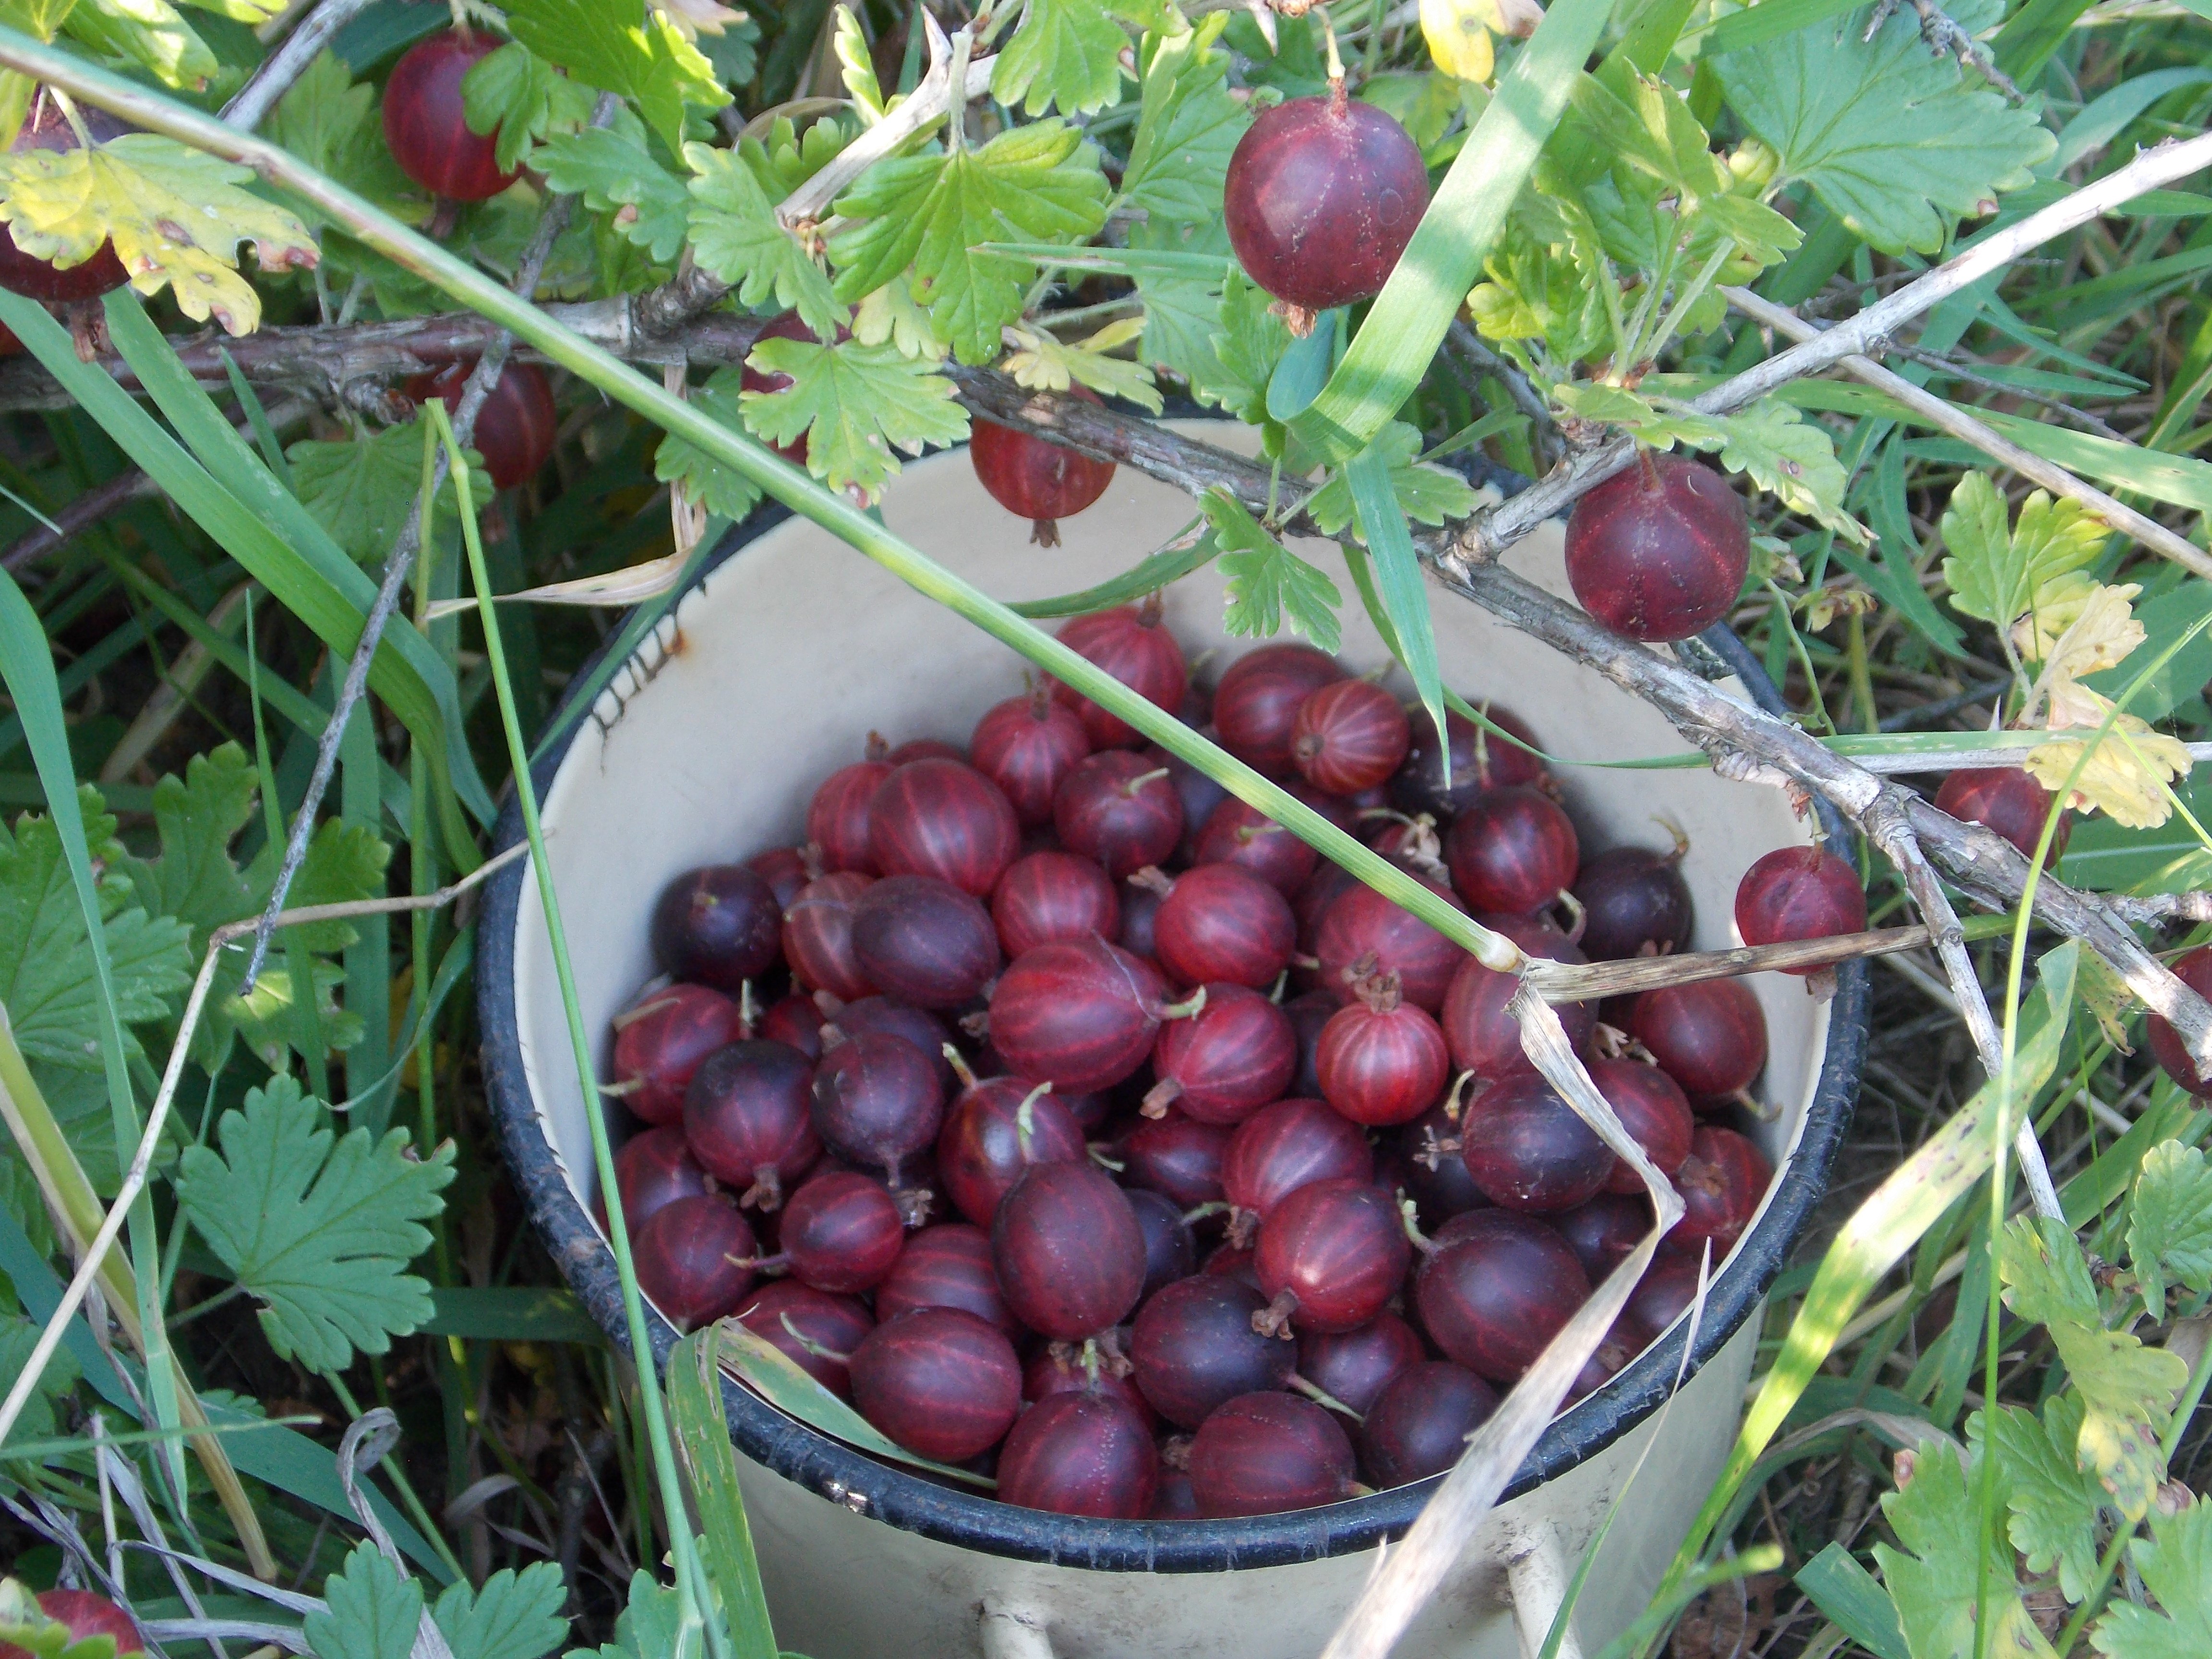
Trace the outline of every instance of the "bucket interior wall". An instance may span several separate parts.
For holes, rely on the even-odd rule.
[[[815,527],[793,519],[761,533],[690,592],[584,721],[543,799],[544,817],[586,1022],[606,1066],[610,1020],[655,972],[646,932],[654,897],[678,872],[800,840],[805,805],[816,781],[860,757],[868,733],[962,743],[983,710],[1024,689],[1024,659]],[[1193,523],[1190,499],[1122,468],[1100,504],[1061,525],[1058,550],[1030,546],[1029,528],[984,495],[963,452],[910,464],[884,502],[890,529],[996,598],[1020,601],[1082,589],[1119,574]],[[1762,852],[1808,839],[1777,789],[1723,783],[1706,769],[1614,770],[1567,765],[1555,769],[1587,850],[1630,841],[1662,848],[1678,825],[1692,843],[1684,870],[1697,904],[1696,948],[1731,945],[1730,908],[1739,875]],[[1570,762],[1628,761],[1681,752],[1684,743],[1655,711],[1543,647],[1439,592],[1432,611],[1447,683],[1474,701],[1492,697],[1529,722],[1550,752]],[[1702,1371],[1669,1419],[1669,1436],[1691,1438],[1618,1522],[1607,1585],[1593,1587],[1588,1613],[1632,1615],[1733,1434],[1757,1321]],[[596,1191],[587,1127],[537,889],[523,880],[514,942],[515,1037],[540,1127],[586,1208]],[[1243,1612],[1186,1644],[1162,1628],[1092,1641],[1069,1632],[1062,1653],[1250,1654],[1312,1651],[1371,1563],[1364,1554],[1253,1574]],[[785,1586],[845,1583],[868,1596],[867,1559],[882,1550],[967,1554],[854,1516],[758,1468],[747,1468],[772,1592]],[[1776,1115],[1755,1131],[1779,1166],[1798,1137],[1820,1066],[1828,1015],[1796,979],[1765,974],[1748,980],[1766,1012],[1771,1057],[1759,1091]],[[1168,618],[1208,682],[1252,643],[1223,632],[1223,576],[1212,566],[1168,590]],[[943,1563],[915,1568],[915,1593],[954,1599],[970,1621],[957,1644],[941,1647],[898,1608],[866,1620],[914,1653],[975,1652],[972,1613],[988,1592]],[[1296,550],[1329,574],[1344,597],[1342,662],[1362,672],[1389,661],[1333,544],[1303,541]],[[878,1650],[853,1633],[851,1606],[812,1636],[794,1603],[783,1640],[817,1656]],[[1556,592],[1565,592],[1558,526],[1548,525],[1513,550],[1511,567]],[[1502,1535],[1516,1535],[1511,1513],[1607,1466],[1616,1482],[1649,1422],[1591,1464],[1501,1510]],[[1142,1579],[1003,1561],[1023,1595],[1038,1595],[1037,1574],[1103,1580],[1121,1597]],[[1455,1617],[1451,1652],[1512,1652]],[[1452,1592],[1474,1602],[1495,1595],[1495,1559]],[[1274,1575],[1303,1573],[1319,1597],[1287,1595]],[[1218,422],[1193,428],[1216,443],[1245,434]],[[1584,1638],[1601,1644],[1615,1614],[1584,1623]]]

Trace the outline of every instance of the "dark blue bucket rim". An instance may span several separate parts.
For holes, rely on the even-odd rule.
[[[1316,1510],[1227,1521],[1126,1522],[1064,1516],[1011,1506],[872,1457],[800,1423],[726,1377],[724,1403],[734,1443],[749,1458],[809,1491],[927,1538],[1006,1558],[1108,1571],[1209,1572],[1279,1565],[1352,1553],[1404,1536],[1442,1477]],[[1825,1195],[1828,1170],[1851,1119],[1868,1036],[1869,975],[1865,963],[1855,960],[1839,968],[1819,1083],[1784,1178],[1711,1289],[1694,1350],[1684,1364],[1687,1330],[1679,1324],[1599,1390],[1547,1427],[1500,1500],[1522,1494],[1583,1462],[1654,1413],[1674,1390],[1676,1374],[1693,1375],[1726,1345],[1758,1307]],[[510,1166],[522,1189],[529,1213],[560,1271],[619,1352],[630,1352],[614,1258],[544,1134],[523,1065],[514,994],[514,945],[528,859],[501,870],[488,884],[478,934],[477,1000],[485,1085]],[[1753,652],[1724,626],[1700,636],[1768,713],[1787,714],[1782,697]],[[594,704],[569,701],[556,715],[532,772],[542,799]],[[792,514],[770,502],[730,530],[697,574],[694,586]],[[647,1307],[655,1363],[664,1370],[679,1333]],[[495,830],[498,852],[525,839],[512,791]],[[1484,463],[1467,470],[1510,495],[1528,480]],[[1820,819],[1834,847],[1855,846],[1848,823],[1823,800]],[[612,641],[578,676],[598,667]]]

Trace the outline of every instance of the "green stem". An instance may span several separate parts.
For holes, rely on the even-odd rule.
[[[66,53],[41,46],[16,31],[0,27],[0,64],[69,90],[136,125],[251,167],[264,179],[298,195],[366,246],[447,293],[644,418],[735,469],[770,495],[884,567],[910,586],[979,627],[1206,775],[1495,970],[1516,971],[1525,960],[1510,939],[1481,927],[1285,791],[887,530],[875,517],[750,439],[724,426],[597,345],[582,339],[501,284],[270,143],[245,134]]]
[[[514,784],[564,1007],[612,1244],[654,1469],[669,1534],[678,1602],[676,1652],[693,1651],[693,1636],[711,1627],[704,1616],[711,1605],[684,1497],[642,1297],[637,1280],[622,1197],[556,890],[545,846],[528,750],[507,664],[501,628],[474,513],[466,466],[441,404],[434,399],[424,405],[452,459],[459,515],[488,664],[514,769]]]

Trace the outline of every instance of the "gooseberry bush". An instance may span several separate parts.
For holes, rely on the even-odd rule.
[[[1465,1537],[1528,1450],[1502,1397],[1580,1398],[1695,1304],[1763,1200],[1765,1026],[1746,972],[1872,1019],[1869,1102],[1801,1261],[1776,1285],[1736,1457],[1703,1508],[1623,1652],[1716,1652],[1731,1609],[1777,1651],[2165,1655],[2212,1648],[2199,1405],[2212,1371],[2211,1117],[2207,806],[2190,781],[2212,676],[2206,434],[2207,22],[2192,9],[2097,3],[1534,0],[1013,0],[816,3],[58,0],[0,17],[0,569],[12,833],[0,833],[0,1654],[264,1640],[320,1655],[775,1654],[717,1387],[726,1367],[822,1431],[1031,1507],[1126,1520],[1330,1504],[1459,1466],[1437,1516]],[[653,1306],[690,1332],[662,1376],[619,1366],[531,1237],[489,1132],[466,995],[499,778],[535,811],[530,747],[557,704],[590,707],[733,526],[795,509],[920,586],[939,575],[880,511],[916,458],[963,443],[1005,535],[1052,548],[1112,537],[1117,477],[1186,491],[1188,527],[1102,585],[1018,606],[957,602],[1042,671],[958,746],[861,739],[804,802],[805,842],[687,877],[649,921],[669,974],[580,1064],[638,1132],[596,1156],[635,1348]],[[1784,788],[1814,842],[1733,872],[1735,958],[1692,951],[1693,848],[1579,842],[1573,720],[1438,653],[1434,607],[1474,603],[1656,707],[1719,788]],[[1212,566],[1236,661],[1188,663],[1155,596]],[[1755,660],[1784,714],[1715,688]],[[1385,1572],[1370,1592],[1401,1629],[1421,1594]],[[1389,656],[1339,663],[1352,605]],[[1585,1297],[1614,1316],[1590,1341],[1559,1335]],[[1562,519],[1556,579],[1517,545]],[[296,1586],[224,1625],[256,1581]]]

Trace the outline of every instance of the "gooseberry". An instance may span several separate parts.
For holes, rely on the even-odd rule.
[[[1681,840],[1667,854],[1632,846],[1606,849],[1583,860],[1571,890],[1583,913],[1583,929],[1578,942],[1584,955],[1594,961],[1620,960],[1644,955],[1668,954],[1687,947],[1694,919],[1692,899],[1680,866],[1688,842]]]
[[[1413,1121],[1437,1102],[1449,1077],[1450,1058],[1443,1035],[1431,1014],[1401,1000],[1397,975],[1382,972],[1353,981],[1354,1000],[1337,1012],[1322,1030],[1316,1046],[1316,1069],[1323,1097],[1332,1108],[1358,1124],[1389,1127]]]
[[[849,1358],[877,1322],[857,1297],[826,1293],[794,1279],[776,1279],[759,1287],[736,1312],[736,1319],[777,1349],[840,1398],[850,1399]]]
[[[1386,782],[1401,767],[1410,746],[1411,729],[1406,712],[1395,696],[1370,681],[1355,678],[1334,681],[1311,694],[1299,706],[1293,721],[1291,747],[1292,762],[1307,782],[1335,796],[1350,796]]]
[[[1297,1329],[1346,1331],[1372,1321],[1401,1286],[1413,1250],[1395,1199],[1377,1186],[1358,1181],[1333,1180],[1308,1183],[1284,1197],[1259,1224],[1255,1261],[1261,1291],[1270,1301],[1255,1326],[1267,1334],[1280,1334],[1295,1322]]]
[[[1147,962],[1095,937],[1036,946],[1005,969],[991,994],[988,1018],[992,1045],[1016,1074],[1072,1093],[1109,1088],[1133,1074],[1150,1054],[1160,1021],[1195,1010],[1167,1005],[1161,975]]]
[[[1329,1504],[1355,1494],[1355,1460],[1349,1439],[1332,1413],[1309,1401],[1282,1392],[1261,1391],[1236,1396],[1221,1405],[1200,1425],[1189,1451],[1189,1474],[1200,1514],[1214,1518],[1277,1513]]]
[[[1061,627],[1056,639],[1167,713],[1175,714],[1182,702],[1188,673],[1182,648],[1161,622],[1162,610],[1156,599],[1139,606],[1122,606],[1074,618]],[[1082,720],[1093,749],[1134,747],[1143,740],[1135,729],[1062,683],[1054,683],[1054,699],[1073,708]]]
[[[826,872],[855,872],[872,876],[878,873],[871,848],[871,810],[876,790],[895,769],[881,759],[869,759],[837,769],[817,786],[809,802],[805,821],[807,842]]]
[[[1192,850],[1194,866],[1228,863],[1241,866],[1287,896],[1296,892],[1312,874],[1319,860],[1318,851],[1291,831],[1242,800],[1230,797],[1217,805],[1202,827]]]
[[[903,1166],[935,1142],[942,1121],[945,1095],[933,1056],[925,1054],[907,1040],[879,1032],[863,1031],[828,1044],[813,1075],[811,1120],[823,1143],[848,1162],[883,1171],[892,1188],[899,1188]]]
[[[1492,1082],[1534,1070],[1522,1044],[1518,1023],[1507,1008],[1521,981],[1516,975],[1488,969],[1473,956],[1462,956],[1443,1000],[1440,1022],[1455,1067]],[[1487,915],[1479,919],[1483,926],[1511,939],[1525,955],[1571,964],[1583,963],[1584,955],[1545,917]],[[1595,1030],[1595,1012],[1588,1003],[1565,1003],[1553,1006],[1570,1044],[1579,1053]]]
[[[1764,1016],[1754,994],[1740,979],[1719,978],[1666,987],[1639,994],[1630,1006],[1628,1031],[1695,1103],[1735,1097],[1756,1079],[1766,1060],[1767,1036]]]
[[[1146,1240],[1128,1198],[1103,1171],[1084,1161],[1033,1164],[1024,1171],[1000,1203],[991,1230],[994,1261],[1002,1293],[1011,1310],[1024,1325],[1053,1340],[1081,1342],[1117,1325],[1134,1307],[1144,1287],[1146,1268]]]
[[[1301,1328],[1297,1346],[1297,1376],[1356,1414],[1364,1414],[1388,1384],[1406,1369],[1423,1362],[1426,1351],[1419,1335],[1396,1314],[1382,1312],[1368,1322],[1341,1332]]]
[[[1240,657],[1224,672],[1215,692],[1212,713],[1218,743],[1232,755],[1268,776],[1284,776],[1292,772],[1298,710],[1316,691],[1345,678],[1332,657],[1313,647],[1285,642],[1261,647]]]
[[[483,201],[507,188],[519,175],[519,171],[501,171],[496,161],[497,130],[488,135],[473,131],[465,120],[462,82],[475,64],[502,45],[495,36],[455,28],[434,34],[410,49],[392,67],[382,96],[381,118],[387,147],[402,170],[417,185],[438,197],[465,202]]]
[[[723,1185],[740,1194],[739,1201],[770,1212],[818,1159],[823,1147],[810,1117],[809,1099],[815,1070],[803,1054],[780,1043],[757,1040],[734,1042],[714,1052],[700,1065],[685,1092],[684,1115],[685,1137],[700,1164]]]
[[[1021,1366],[1006,1336],[972,1314],[947,1307],[926,1307],[889,1317],[870,1332],[851,1355],[849,1371],[854,1405],[872,1425],[908,1451],[941,1462],[957,1462],[975,1456],[998,1443],[1013,1425],[1021,1407]]]
[[[932,757],[900,764],[880,781],[868,805],[868,844],[872,866],[881,876],[915,875],[935,878],[979,898],[988,895],[1019,850],[1020,827],[1012,805],[995,784],[963,761]]]
[[[1204,1124],[1234,1125],[1283,1095],[1297,1067],[1296,1035],[1281,1007],[1243,985],[1219,982],[1203,987],[1206,1003],[1194,1016],[1162,1024],[1151,1056],[1158,1081],[1144,1098],[1142,1111],[1148,1116],[1163,1115],[1170,1105]]]
[[[1128,1352],[1137,1387],[1161,1418],[1186,1429],[1196,1427],[1225,1401],[1242,1394],[1286,1388],[1297,1355],[1292,1346],[1256,1331],[1253,1322],[1268,1305],[1258,1289],[1237,1278],[1210,1271],[1162,1287],[1138,1309]]]
[[[1485,1209],[1455,1217],[1419,1268],[1414,1291],[1421,1324],[1444,1355],[1493,1383],[1514,1383],[1589,1296],[1589,1282],[1575,1253],[1559,1232],[1534,1216],[1502,1209]]]
[[[882,877],[858,894],[850,908],[851,944],[855,963],[872,985],[925,1009],[953,1007],[977,997],[1002,965],[998,935],[990,915],[975,896],[946,881],[924,875],[896,874]]]
[[[2212,1077],[2198,1070],[2181,1035],[2164,1016],[2154,1012],[2146,1016],[2146,1036],[2152,1054],[2162,1069],[2185,1091],[2197,1097],[2212,1097]],[[2184,953],[2170,964],[2171,970],[2183,983],[2203,996],[2212,996],[2212,946],[2201,946]]]
[[[471,440],[495,489],[518,488],[537,476],[552,455],[558,433],[558,415],[550,380],[537,364],[511,360],[502,365],[479,407]],[[477,363],[475,358],[453,362],[434,374],[410,377],[401,389],[417,405],[434,398],[445,404],[449,413],[458,410]]]
[[[1457,1463],[1473,1431],[1497,1409],[1498,1395],[1486,1382],[1463,1366],[1446,1361],[1425,1361],[1401,1372],[1381,1394],[1365,1416],[1359,1436],[1361,1455],[1370,1477],[1380,1489],[1401,1486],[1442,1474]]]
[[[1495,1083],[1469,1101],[1459,1126],[1462,1154],[1477,1186],[1493,1204],[1515,1211],[1545,1213],[1571,1209],[1605,1190],[1619,1159],[1546,1079],[1533,1072]]]
[[[1695,635],[1724,618],[1742,589],[1749,559],[1748,520],[1742,500],[1720,472],[1686,457],[1639,449],[1635,462],[1581,496],[1572,509],[1565,532],[1565,570],[1577,599],[1591,615],[1618,633],[1644,641],[1675,641]]]
[[[1023,1327],[1008,1309],[996,1276],[989,1237],[981,1228],[963,1222],[930,1225],[910,1234],[890,1274],[875,1288],[874,1299],[878,1318],[887,1321],[901,1313],[924,1307],[955,1308],[970,1313],[1013,1338],[1023,1334]]]
[[[1233,1237],[1241,1244],[1288,1194],[1311,1182],[1333,1179],[1370,1182],[1374,1172],[1373,1151],[1359,1128],[1319,1100],[1293,1097],[1264,1107],[1236,1128],[1224,1154],[1222,1170],[1224,1196],[1235,1213]]]
[[[1985,828],[2014,845],[2024,856],[2033,860],[2051,811],[2054,795],[2033,775],[2018,767],[1960,769],[1949,773],[1936,797],[1936,807],[1953,817]],[[2072,813],[2061,811],[2045,864],[2051,866],[2063,855],[2070,836]]]
[[[754,1233],[735,1206],[723,1194],[710,1194],[675,1200],[657,1210],[632,1236],[632,1255],[639,1286],[678,1329],[687,1331],[708,1325],[735,1310],[754,1283],[757,1247]]]
[[[1736,927],[1747,944],[1756,946],[1825,938],[1864,931],[1868,918],[1865,895],[1857,875],[1849,863],[1817,845],[1778,848],[1753,862],[1739,884],[1735,905]],[[1801,975],[1815,971],[1811,966],[1783,969]]]
[[[682,1115],[684,1091],[701,1063],[710,1053],[747,1035],[738,1005],[710,988],[678,983],[652,993],[616,1018],[613,1058],[617,1091],[636,1116],[653,1126],[674,1123]]]
[[[1048,1396],[1030,1407],[1013,1425],[998,1461],[996,1496],[1003,1503],[1063,1514],[1129,1520],[1148,1516],[1155,1498],[1158,1458],[1147,1425],[1124,1401],[1104,1392],[1062,1391]]]
[[[1079,717],[1071,709],[1053,701],[1048,686],[1041,683],[1033,692],[996,704],[980,719],[970,738],[970,764],[1002,790],[1023,826],[1036,828],[1052,822],[1054,793],[1068,770],[1091,752],[1091,742]]]
[[[1182,805],[1164,767],[1154,767],[1139,754],[1124,750],[1103,750],[1075,763],[1062,779],[1054,800],[1053,822],[1061,844],[1068,852],[1097,861],[1109,876],[1118,880],[1172,857],[1183,835]]]
[[[672,975],[733,994],[775,964],[780,957],[781,908],[768,880],[744,865],[710,866],[684,872],[664,889],[653,908],[649,934],[655,957]]]
[[[1290,960],[1297,943],[1292,908],[1276,888],[1246,868],[1231,862],[1199,865],[1174,879],[1153,916],[1152,951],[1164,970],[1180,983],[1195,985],[1225,981],[1257,990],[1271,988]]]
[[[1444,846],[1455,889],[1471,910],[1479,913],[1532,915],[1554,902],[1573,882],[1579,862],[1579,844],[1572,822],[1557,803],[1536,787],[1523,786],[1486,791],[1455,819]]]
[[[1087,1155],[1083,1129],[1047,1085],[1030,1086],[1007,1076],[978,1081],[962,1091],[947,1111],[937,1146],[938,1176],[954,1209],[979,1226],[988,1227],[1005,1194],[1032,1164],[1079,1161]]]
[[[1056,520],[1084,511],[1101,499],[1115,476],[1115,465],[1018,428],[980,417],[970,424],[969,455],[975,475],[994,499],[1012,514],[1032,520],[1031,544],[1046,548],[1060,544]],[[1101,400],[1087,388],[1077,382],[1067,388],[1068,395],[1096,404]]]
[[[901,1253],[906,1233],[898,1205],[882,1182],[855,1171],[831,1170],[816,1175],[793,1192],[778,1224],[779,1250],[794,1277],[825,1293],[849,1294],[872,1289],[888,1274]]]

